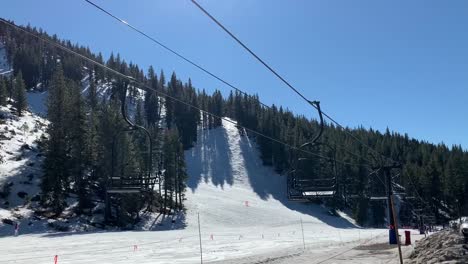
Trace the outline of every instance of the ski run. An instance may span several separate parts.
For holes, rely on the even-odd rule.
[[[388,230],[382,229],[366,229],[358,227],[346,214],[340,212],[340,217],[331,215],[326,208],[319,205],[288,201],[284,190],[286,177],[276,174],[272,168],[263,166],[253,140],[240,134],[234,123],[223,121],[222,127],[210,130],[199,129],[197,145],[185,153],[189,177],[186,198],[187,213],[168,217],[151,214],[145,215],[139,230],[150,231],[101,231],[81,232],[77,229],[67,233],[49,233],[45,228],[47,222],[31,220],[31,211],[20,206],[12,213],[21,214],[20,235],[15,238],[13,227],[3,224],[1,228],[3,236],[0,240],[4,246],[0,250],[0,263],[52,263],[57,255],[58,263],[195,263],[200,262],[200,241],[198,223],[199,216],[203,262],[255,263],[263,261],[286,261],[306,256],[313,262],[314,256],[323,258],[370,241],[386,242]],[[33,144],[34,140],[41,135],[42,128],[29,135],[22,133],[20,128],[33,127],[35,123],[43,126],[47,122],[34,114],[29,113],[22,117],[12,119],[10,126],[16,129],[14,139],[10,140],[7,152],[14,156],[20,154],[21,143]],[[21,177],[6,173],[1,173],[1,181],[19,181],[12,185],[19,189]],[[17,162],[7,162],[1,165],[2,172],[11,172],[23,166]],[[30,104],[35,106],[34,100],[43,100],[40,94],[29,94]],[[12,216],[9,210],[1,210],[2,217]],[[11,205],[21,205],[18,197]],[[8,113],[7,108],[2,108],[4,115]],[[27,189],[32,193],[39,190]]]

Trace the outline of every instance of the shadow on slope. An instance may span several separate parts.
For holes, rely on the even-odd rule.
[[[185,217],[184,214],[179,214],[177,219],[173,224],[171,216],[168,217],[161,214],[157,214],[153,219],[143,219],[146,220],[151,220],[147,223],[151,225],[142,227],[143,226],[138,225],[133,229],[121,230],[116,227],[113,229],[97,229],[86,231],[79,231],[61,232],[47,231],[47,233],[42,235],[42,237],[56,238],[61,237],[72,236],[93,234],[106,233],[138,232],[159,231],[167,231],[183,229],[186,227]],[[37,233],[42,233],[40,232],[34,232]]]
[[[262,199],[272,198],[280,202],[289,209],[310,215],[331,226],[337,228],[357,228],[354,224],[343,218],[330,215],[326,209],[317,204],[309,202],[305,203],[292,201],[288,200],[286,192],[286,176],[282,176],[277,174],[272,167],[268,167],[263,164],[260,158],[260,154],[256,146],[255,142],[246,136],[242,136],[240,142],[241,151],[245,164],[250,184],[254,192]]]
[[[356,226],[345,218],[333,216],[329,214],[327,209],[319,205],[311,203],[305,203],[289,201],[286,194],[286,177],[278,175],[271,167],[267,167],[262,164],[255,142],[246,136],[241,136],[235,125],[228,122],[223,122],[223,127],[218,128],[211,130],[199,130],[199,134],[198,141],[195,147],[186,152],[186,159],[189,177],[188,186],[195,192],[202,178],[208,184],[210,180],[214,185],[223,187],[224,182],[230,185],[241,184],[250,188],[257,196],[263,200],[273,199],[279,201],[284,207],[297,212],[309,215],[330,226],[337,228],[356,228]]]
[[[206,184],[210,181],[216,186],[224,187],[224,184],[233,185],[233,179],[232,170],[230,170],[230,152],[228,144],[228,137],[225,128],[218,128],[210,130],[199,129],[197,143],[194,147],[185,153],[185,157],[186,163],[192,165],[187,167],[187,171],[190,176],[187,185],[194,193],[202,179]]]

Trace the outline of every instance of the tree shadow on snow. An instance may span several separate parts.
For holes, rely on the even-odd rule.
[[[157,215],[153,214],[149,218],[142,214],[142,223],[137,224],[134,229],[122,230],[115,227],[112,229],[98,229],[86,231],[55,232],[50,231],[47,233],[42,235],[42,237],[54,238],[70,236],[105,233],[137,232],[164,231],[178,230],[186,228],[186,223],[185,214],[179,213],[176,217],[168,216],[161,214]],[[145,227],[141,226],[141,225],[146,223],[151,223]],[[175,221],[172,220],[175,219]]]
[[[305,203],[303,202],[291,201],[287,199],[286,183],[287,179],[286,176],[277,174],[272,167],[264,166],[260,158],[260,154],[255,141],[246,136],[241,137],[240,145],[242,156],[244,160],[245,167],[250,184],[255,193],[263,200],[271,199],[272,198],[279,201],[286,207],[292,210],[315,217],[326,224],[336,228],[354,228],[358,227],[346,219],[341,217],[333,216],[329,214],[327,209],[317,204],[309,202]]]
[[[210,181],[216,186],[224,187],[224,184],[233,185],[233,178],[232,171],[228,169],[230,167],[230,152],[228,144],[228,137],[224,128],[216,128],[214,129],[198,129],[197,143],[193,148],[185,152],[185,162],[191,166],[187,166],[187,171],[190,176],[187,183],[188,186],[194,193],[202,179],[206,184]]]
[[[298,212],[312,216],[328,225],[337,228],[357,228],[354,224],[344,218],[330,215],[327,209],[317,204],[311,203],[305,203],[288,200],[286,190],[286,177],[279,175],[275,172],[273,168],[263,165],[255,141],[246,136],[240,136],[236,128],[232,127],[219,127],[219,128],[208,130],[199,129],[197,143],[193,148],[185,152],[185,156],[189,178],[188,185],[192,192],[195,192],[202,180],[206,183],[211,183],[223,189],[224,184],[234,185],[234,177],[245,184],[244,179],[246,179],[255,193],[263,200],[273,199],[277,200],[287,208]]]

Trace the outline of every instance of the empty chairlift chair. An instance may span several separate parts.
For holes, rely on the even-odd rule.
[[[318,153],[322,153],[325,146],[332,153],[331,158],[312,156],[299,150],[298,157],[293,165],[293,169],[288,174],[287,187],[288,199],[295,201],[307,201],[322,198],[332,198],[336,195],[337,183],[335,153],[335,149],[325,144],[317,143],[317,140],[322,136],[324,124],[319,102],[314,102],[315,105],[319,113],[320,121],[320,130],[316,137],[310,142],[304,144],[299,147],[300,150],[305,150],[306,147],[310,151]]]
[[[327,145],[321,144],[320,145],[316,144],[314,149],[321,149],[324,145],[331,150],[333,154],[333,158],[326,159],[318,157],[307,157],[299,158],[297,162],[292,184],[293,189],[299,191],[303,199],[310,200],[320,198],[331,198],[335,196],[337,188],[337,182],[335,158],[334,157],[335,150]]]
[[[122,193],[138,193],[152,190],[155,184],[159,181],[158,177],[152,176],[152,139],[150,133],[143,127],[135,124],[130,121],[127,116],[125,107],[126,103],[126,84],[124,90],[121,100],[122,101],[121,112],[123,118],[127,124],[126,128],[116,133],[113,138],[112,153],[112,168],[110,177],[108,178],[106,191],[108,195]]]

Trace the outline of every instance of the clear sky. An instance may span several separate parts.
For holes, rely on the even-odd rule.
[[[382,131],[386,128],[434,143],[459,144],[468,150],[468,1],[461,0],[443,1],[413,0],[366,1],[260,0],[198,0],[203,6],[311,100],[320,100],[324,110],[344,125],[371,127]],[[136,1],[112,0],[95,0],[95,2],[247,92],[258,93],[264,103],[282,105],[300,114],[316,118],[316,113],[201,13],[189,0],[140,0]],[[151,65],[164,70],[167,77],[173,70],[184,80],[191,78],[195,86],[210,91],[217,88],[226,93],[230,89],[108,17],[82,0],[16,0],[3,2],[0,6],[0,16],[22,24],[30,23],[60,37],[88,46],[95,52],[101,51],[107,57],[111,51],[120,53],[123,58],[146,68]]]

